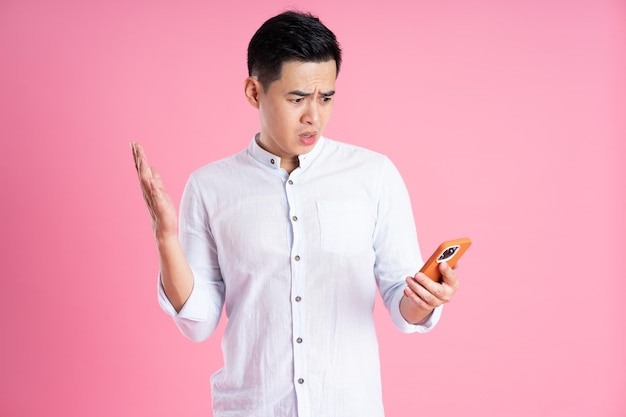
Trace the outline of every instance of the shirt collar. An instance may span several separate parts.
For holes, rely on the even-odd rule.
[[[258,132],[253,138],[248,148],[248,151],[253,158],[264,165],[276,169],[280,169],[281,158],[261,148],[257,142],[259,136]],[[325,137],[321,136],[318,140],[313,149],[309,152],[298,156],[300,168],[305,169],[313,162],[320,153],[326,141]]]

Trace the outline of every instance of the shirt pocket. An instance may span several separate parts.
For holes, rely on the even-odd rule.
[[[374,229],[375,219],[366,203],[350,201],[346,202],[340,201],[318,201],[316,205],[320,229],[320,244],[323,251],[345,256],[355,255],[373,249],[372,238]]]

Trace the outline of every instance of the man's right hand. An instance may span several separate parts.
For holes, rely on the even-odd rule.
[[[178,222],[176,210],[171,198],[165,190],[161,176],[156,168],[149,166],[145,152],[142,146],[136,142],[131,142],[131,147],[136,168],[143,196],[151,216],[154,235],[157,241],[166,240],[177,236],[178,230]]]

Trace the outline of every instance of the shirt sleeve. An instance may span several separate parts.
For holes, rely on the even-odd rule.
[[[177,326],[184,335],[194,341],[199,342],[209,337],[215,330],[219,322],[224,301],[224,283],[221,276],[217,255],[216,246],[208,225],[207,214],[192,177],[188,181],[182,196],[179,214],[179,238],[194,278],[194,284],[191,294],[179,312],[175,310],[165,293],[159,275],[158,284],[158,297],[159,303],[163,310],[174,319]]]
[[[378,204],[377,222],[374,234],[374,247],[376,255],[374,270],[382,299],[391,316],[393,324],[401,331],[407,333],[419,332],[423,333],[432,329],[440,319],[442,307],[437,308],[422,322],[416,325],[408,323],[400,312],[400,303],[406,283],[406,277],[415,275],[423,263],[419,247],[410,198],[404,182],[399,172],[389,159],[385,158],[378,185],[380,198]]]

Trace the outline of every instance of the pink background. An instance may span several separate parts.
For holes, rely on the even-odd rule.
[[[433,334],[407,336],[395,331],[380,302],[377,306],[387,416],[418,416],[626,416],[626,350],[623,261],[625,246],[626,68],[626,4],[618,0],[536,1],[386,1],[382,2],[294,1],[157,1],[1,0],[0,5],[0,99],[1,285],[0,416],[211,416],[209,376],[221,366],[220,333],[199,345],[183,339],[155,301],[157,265],[149,218],[139,193],[128,143],[139,139],[162,174],[177,203],[190,170],[244,148],[258,127],[256,112],[244,101],[245,53],[249,37],[267,17],[293,6],[316,13],[336,32],[345,50],[345,64],[338,80],[335,113],[325,134],[388,154],[404,175],[411,193],[424,257],[442,240],[467,235],[475,241],[458,270],[463,286]]]

